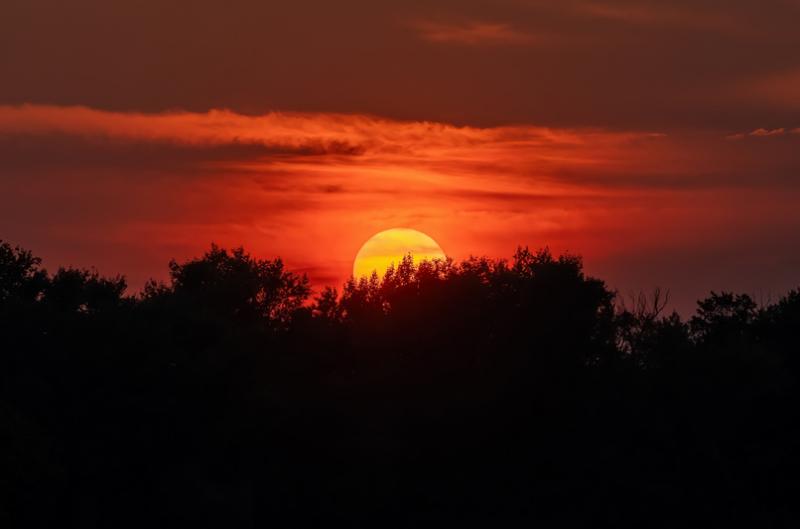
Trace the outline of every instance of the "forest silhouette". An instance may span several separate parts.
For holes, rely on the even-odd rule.
[[[580,257],[519,248],[510,261],[485,258],[415,264],[408,258],[379,279],[377,275],[314,294],[306,278],[288,271],[280,260],[260,260],[239,249],[230,251],[214,246],[199,259],[170,263],[168,282],[151,282],[137,295],[127,295],[125,279],[69,267],[49,274],[29,251],[0,242],[1,475],[0,524],[4,527],[419,527],[666,527],[711,526],[797,527],[798,507],[791,486],[798,476],[800,291],[794,290],[773,304],[759,305],[748,294],[711,293],[688,320],[668,312],[664,290],[624,300],[601,280],[585,275]]]

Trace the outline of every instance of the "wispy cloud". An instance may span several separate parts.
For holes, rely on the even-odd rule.
[[[250,159],[260,154],[266,158],[269,154],[361,158],[366,164],[379,159],[397,162],[432,163],[453,158],[463,161],[465,167],[479,159],[494,160],[500,149],[526,153],[525,158],[543,163],[557,163],[564,160],[594,166],[604,163],[597,153],[601,150],[606,156],[613,147],[638,139],[658,139],[659,134],[632,132],[609,132],[593,129],[558,129],[528,125],[488,127],[456,126],[438,122],[393,120],[364,115],[320,113],[271,113],[259,116],[248,116],[225,110],[214,110],[204,113],[178,112],[153,114],[113,112],[76,106],[68,107],[41,105],[0,106],[0,134],[46,136],[55,134],[106,141],[113,139],[135,143],[151,142],[210,148],[229,147],[252,153],[240,159]]]
[[[792,69],[768,74],[747,80],[733,87],[734,96],[741,101],[750,101],[754,99],[787,110],[800,110],[800,69]]]
[[[786,129],[784,128],[770,129],[760,128],[751,132],[750,135],[753,136],[763,137],[784,135],[786,133]]]
[[[772,129],[764,128],[759,128],[746,133],[739,133],[728,136],[728,139],[735,140],[740,140],[749,137],[777,137],[789,135],[800,135],[800,128],[791,129],[781,127],[783,128],[776,128]]]
[[[572,5],[577,13],[603,19],[616,21],[639,25],[681,27],[690,29],[715,31],[740,36],[751,35],[755,33],[754,28],[741,18],[736,16],[727,10],[714,9],[708,10],[694,5],[685,7],[672,3],[659,4],[655,3],[578,1]]]
[[[421,38],[430,42],[463,45],[523,45],[544,42],[544,38],[515,28],[505,23],[474,21],[459,23],[445,23],[421,20],[411,24]]]

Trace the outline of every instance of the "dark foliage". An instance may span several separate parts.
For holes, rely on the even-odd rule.
[[[665,527],[747,525],[758,527],[796,527],[799,513],[792,491],[798,468],[798,334],[800,330],[800,292],[792,292],[772,306],[759,307],[746,295],[712,293],[687,323],[676,314],[662,314],[667,300],[661,291],[624,303],[599,280],[584,275],[580,258],[519,249],[511,262],[473,258],[463,262],[402,263],[384,277],[348,282],[341,293],[327,288],[313,300],[306,280],[285,270],[281,261],[256,260],[240,249],[231,252],[215,247],[198,260],[170,264],[169,284],[150,283],[140,296],[125,296],[125,280],[69,268],[50,276],[30,253],[0,242],[0,487],[0,523],[4,527],[421,527]]]

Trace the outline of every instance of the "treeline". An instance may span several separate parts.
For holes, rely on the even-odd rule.
[[[89,270],[61,269],[50,275],[32,253],[0,242],[0,487],[0,523],[5,527],[196,527],[327,526],[412,527],[427,526],[670,527],[748,523],[760,527],[795,527],[799,517],[792,489],[800,467],[799,374],[800,292],[794,290],[774,304],[759,307],[747,294],[711,293],[688,321],[664,312],[665,296],[659,291],[624,302],[600,280],[585,275],[580,258],[519,249],[510,261],[474,258],[461,262],[403,262],[381,279],[376,276],[313,295],[306,278],[287,271],[280,260],[257,260],[241,249],[229,251],[214,246],[201,258],[171,265],[168,283],[151,282],[139,295],[127,295],[124,277],[107,278]]]

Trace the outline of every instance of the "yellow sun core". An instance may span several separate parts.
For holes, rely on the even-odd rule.
[[[423,261],[438,259],[444,260],[446,257],[443,251],[436,241],[429,236],[419,231],[406,228],[393,228],[376,234],[364,243],[356,256],[353,267],[353,276],[357,279],[370,276],[375,271],[381,278],[390,266],[397,266],[407,254],[411,254],[414,264],[418,264]]]

